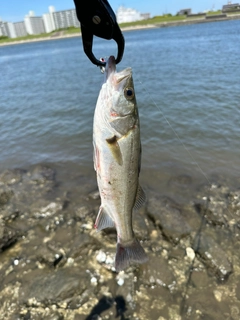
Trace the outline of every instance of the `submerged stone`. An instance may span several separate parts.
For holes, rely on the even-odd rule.
[[[168,261],[160,256],[150,256],[148,262],[144,268],[142,268],[142,271],[141,276],[139,280],[144,284],[150,286],[156,285],[164,287],[172,291],[173,288],[176,284],[176,280],[174,276],[170,266],[169,267]]]
[[[14,169],[12,170],[6,170],[2,173],[0,175],[0,186],[1,184],[8,185],[13,185],[18,183],[22,181],[22,178],[26,171],[22,169]]]
[[[229,275],[233,272],[233,268],[231,263],[228,258],[225,252],[215,240],[209,236],[202,233],[195,238],[193,247],[196,253],[199,255],[200,259],[205,265],[208,271],[212,274],[216,276],[219,280],[223,281],[228,279]]]
[[[35,182],[40,184],[44,183],[48,181],[54,181],[56,173],[55,170],[47,166],[43,165],[40,164],[40,165],[35,166],[33,169],[30,173],[30,179]]]
[[[82,295],[85,290],[89,287],[90,281],[89,275],[85,272],[78,269],[80,268],[72,268],[70,267],[68,268],[59,269],[53,272],[42,272],[40,275],[38,269],[36,272],[32,271],[23,277],[22,285],[20,291],[20,298],[21,302],[26,304],[29,306],[33,306],[42,305],[47,306],[53,304],[57,304],[66,302],[66,308],[70,301],[76,296]]]
[[[149,199],[147,209],[149,216],[153,221],[161,230],[164,235],[167,239],[175,244],[179,243],[181,239],[189,235],[191,231],[191,229],[188,223],[182,214],[180,207],[171,199],[167,197],[160,197],[153,194]]]
[[[19,235],[14,229],[7,227],[1,219],[0,220],[0,252],[3,251],[8,248],[16,242],[19,236]]]

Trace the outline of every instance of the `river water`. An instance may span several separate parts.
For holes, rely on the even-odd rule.
[[[239,79],[240,69],[239,59],[240,45],[239,40],[240,20],[195,25],[132,31],[125,32],[126,47],[124,57],[117,70],[132,66],[141,124],[141,134],[143,150],[142,167],[142,178],[146,184],[154,183],[154,177],[167,178],[175,174],[189,174],[208,181],[212,175],[223,176],[233,183],[234,178],[239,177],[240,157],[240,113],[239,109],[240,93]],[[103,78],[100,70],[89,62],[82,50],[81,37],[0,47],[0,169],[20,167],[27,167],[32,164],[45,162],[60,165],[63,170],[79,170],[82,166],[92,174],[93,169],[92,158],[92,125],[94,109]],[[107,42],[96,37],[93,50],[96,56],[105,57],[116,53],[116,43],[111,41]]]

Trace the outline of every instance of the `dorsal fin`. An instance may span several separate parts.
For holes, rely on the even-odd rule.
[[[134,209],[139,209],[144,205],[146,201],[146,197],[145,193],[141,187],[139,183],[138,185],[138,189],[137,190],[135,202],[134,207]]]

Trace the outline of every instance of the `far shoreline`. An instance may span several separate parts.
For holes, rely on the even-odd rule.
[[[216,22],[234,20],[240,20],[240,14],[235,14],[237,15],[233,15],[222,18],[202,19],[204,18],[194,19],[187,19],[176,21],[165,22],[152,24],[140,25],[126,27],[122,27],[121,30],[123,33],[127,31],[139,30],[148,29],[159,28],[168,27],[179,26],[195,24],[205,23]],[[0,47],[3,46],[7,46],[28,43],[46,41],[54,40],[58,40],[68,38],[81,37],[81,33],[79,28],[79,33],[68,34],[56,36],[52,36],[32,39],[7,42],[0,43]]]

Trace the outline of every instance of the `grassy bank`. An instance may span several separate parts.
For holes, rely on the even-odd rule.
[[[23,37],[13,38],[4,37],[0,37],[0,44],[3,43],[13,42],[20,41],[26,41],[45,38],[52,38],[52,39],[56,38],[60,36],[64,36],[70,34],[75,34],[73,33],[80,34],[80,30],[79,28],[71,27],[69,28],[56,30],[50,33],[44,33],[37,35],[28,35]]]
[[[121,28],[127,27],[138,26],[142,26],[147,25],[156,24],[164,22],[183,21],[186,17],[185,15],[181,15],[173,16],[169,14],[165,15],[159,16],[156,16],[152,18],[139,21],[133,22],[119,24]]]

